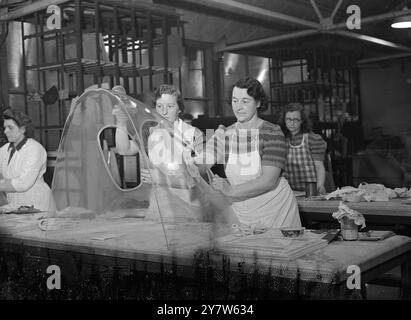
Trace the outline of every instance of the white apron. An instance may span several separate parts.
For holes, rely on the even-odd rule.
[[[301,226],[297,202],[293,193],[288,183],[285,178],[280,177],[280,181],[275,189],[255,197],[246,200],[232,203],[232,208],[241,223],[252,226],[258,225],[270,228],[287,227],[297,227]],[[236,154],[232,149],[234,140],[236,133],[232,135],[230,140],[229,155],[225,171],[229,183],[234,186],[251,181],[262,174],[261,159],[259,152],[259,137],[258,130],[251,130],[256,132],[251,142],[251,152],[242,153]],[[243,164],[251,164],[246,166]]]

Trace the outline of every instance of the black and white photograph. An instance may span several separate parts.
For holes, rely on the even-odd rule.
[[[146,313],[145,319],[243,318],[254,319],[284,301],[402,301],[411,299],[411,0],[0,0],[0,301],[132,300]]]

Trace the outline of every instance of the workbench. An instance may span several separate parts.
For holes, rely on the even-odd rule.
[[[356,203],[344,202],[350,208],[358,211],[364,215],[367,224],[398,225],[411,226],[411,205],[403,204],[401,199],[391,199],[390,201],[384,202],[362,202]],[[301,218],[305,221],[330,222],[335,222],[336,220],[332,217],[332,213],[338,211],[338,206],[341,200],[305,200],[305,197],[298,196],[297,199]]]
[[[167,249],[162,226],[158,221],[130,218],[108,220],[104,219],[64,220],[59,230],[42,231],[38,227],[38,222],[34,216],[16,217],[0,215],[1,232],[0,253],[4,257],[0,264],[2,277],[13,278],[11,264],[18,269],[23,288],[25,282],[32,283],[36,276],[41,283],[32,285],[39,290],[38,297],[54,298],[53,294],[45,290],[46,266],[52,264],[60,266],[63,278],[63,290],[57,298],[107,298],[106,294],[115,299],[121,292],[129,298],[142,299],[150,298],[193,299],[239,299],[288,297],[321,298],[366,298],[365,283],[392,269],[401,265],[403,297],[408,297],[411,284],[411,238],[397,235],[381,241],[335,241],[316,251],[291,261],[282,261],[274,259],[259,259],[257,251],[255,256],[243,256],[218,249],[213,241],[231,230],[225,226],[219,228],[209,223],[182,223],[165,225],[169,248]],[[349,276],[346,269],[351,265],[357,265],[361,271],[361,290],[348,290],[346,283]],[[117,291],[101,292],[96,289],[90,294],[90,283],[94,283],[94,287],[102,288],[108,280],[111,288],[117,286]],[[161,293],[146,288],[156,283],[165,290]],[[88,295],[71,295],[77,290],[88,292]],[[146,289],[133,289],[131,283]],[[10,255],[15,257],[17,262],[13,264]],[[85,271],[91,278],[83,275]]]

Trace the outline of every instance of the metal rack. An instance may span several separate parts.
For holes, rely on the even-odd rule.
[[[118,71],[120,77],[134,77],[132,76],[140,77],[147,76],[150,72],[153,74],[164,74],[166,67],[154,66],[134,65],[130,63],[121,63],[117,64],[109,61],[108,62],[100,60],[81,59],[80,63],[84,74],[91,74],[93,75],[101,72],[103,75],[116,76]],[[40,71],[59,71],[62,67],[65,72],[76,72],[78,67],[78,61],[67,61],[62,64],[58,64],[36,65],[26,66],[26,70],[36,69]],[[178,68],[168,68],[166,72],[178,72]]]
[[[349,184],[351,178],[347,172],[352,171],[347,166],[351,161],[352,154],[356,152],[361,142],[361,115],[358,80],[358,70],[356,66],[357,56],[352,52],[334,48],[326,45],[298,47],[280,49],[270,57],[270,74],[271,114],[278,114],[280,107],[292,102],[301,102],[313,123],[314,131],[321,134],[327,142],[330,155],[337,171],[341,169],[341,176],[335,180],[342,185]],[[285,71],[293,69],[294,79],[286,79]],[[342,137],[348,130],[352,133],[349,137]],[[337,165],[341,161],[341,166]]]
[[[321,122],[335,123],[338,119],[337,115],[340,104],[346,104],[344,110],[340,110],[348,113],[351,117],[351,121],[360,121],[356,59],[350,52],[344,52],[323,46],[319,46],[311,49],[299,49],[281,50],[277,55],[272,57],[270,61],[270,71],[271,94],[273,113],[279,107],[291,102],[299,102],[305,105],[310,105],[310,112]],[[284,70],[293,67],[300,73],[300,79],[294,82],[284,83]],[[321,97],[326,105],[321,111]],[[294,64],[286,63],[293,60]]]
[[[79,95],[90,85],[101,87],[105,83],[110,87],[119,84],[123,85],[128,94],[135,97],[144,91],[152,91],[156,83],[166,83],[181,82],[179,75],[179,65],[170,65],[169,42],[178,39],[182,41],[183,33],[179,15],[173,11],[142,4],[120,5],[115,1],[93,0],[69,0],[59,2],[61,17],[61,29],[47,30],[47,20],[51,15],[44,9],[20,17],[23,55],[23,92],[19,93],[24,95],[24,111],[29,114],[37,114],[35,137],[44,145],[46,149],[52,151],[56,149],[70,106],[71,99]],[[43,95],[53,84],[59,89],[59,99],[53,104],[47,105],[41,99],[29,100],[35,91]],[[30,61],[29,54],[34,55],[36,61]]]

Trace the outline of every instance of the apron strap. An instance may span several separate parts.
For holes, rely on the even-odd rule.
[[[259,152],[259,129],[254,130],[256,131],[255,136],[256,134],[255,141],[255,151]]]

